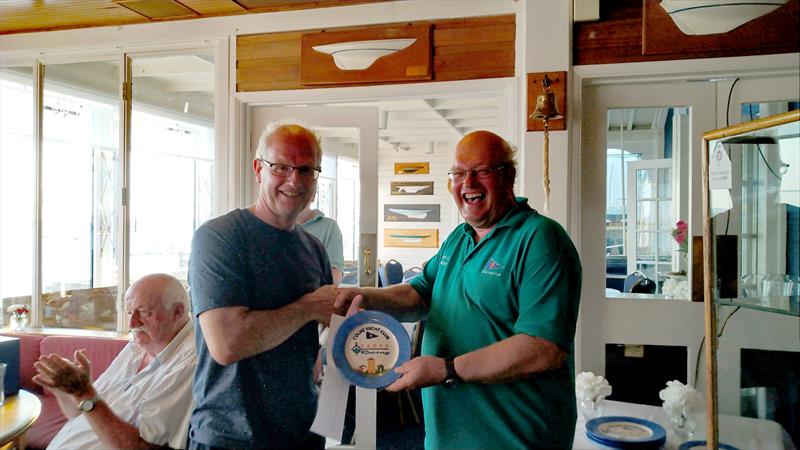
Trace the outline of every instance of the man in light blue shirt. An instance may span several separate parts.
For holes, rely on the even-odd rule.
[[[325,247],[329,258],[333,276],[334,284],[338,285],[342,278],[344,269],[343,242],[341,230],[335,220],[328,218],[320,211],[315,209],[311,209],[310,204],[298,216],[297,223],[301,224],[304,229],[319,239]]]

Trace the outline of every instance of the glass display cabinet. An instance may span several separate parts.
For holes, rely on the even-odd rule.
[[[718,331],[717,312],[721,306],[732,306],[790,316],[787,320],[800,329],[800,309],[797,302],[800,289],[800,133],[800,109],[705,133],[703,137],[703,269],[705,313],[707,428],[707,442],[712,449],[719,448],[718,367]]]

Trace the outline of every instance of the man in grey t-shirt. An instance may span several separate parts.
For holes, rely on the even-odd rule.
[[[197,342],[198,365],[193,384],[194,407],[190,423],[190,449],[229,448],[323,448],[325,439],[308,432],[316,410],[316,394],[313,386],[312,369],[317,349],[317,323],[327,324],[332,314],[333,287],[330,263],[320,242],[295,223],[298,215],[313,197],[320,168],[321,152],[318,141],[311,131],[297,125],[267,126],[261,137],[253,164],[256,179],[260,186],[258,199],[250,208],[236,210],[208,222],[198,229],[193,238],[189,272],[193,312],[198,318]]]

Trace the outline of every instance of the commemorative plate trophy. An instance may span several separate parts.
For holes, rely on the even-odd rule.
[[[394,369],[409,360],[411,356],[411,346],[410,331],[390,315],[376,311],[362,311],[347,318],[335,315],[332,318],[327,343],[327,367],[324,374],[317,412],[311,431],[338,441],[342,439],[347,400],[350,390],[350,384],[356,386],[356,434],[354,438],[358,441],[359,425],[364,420],[370,423],[373,435],[369,440],[374,440],[375,409],[374,400],[376,390],[390,385],[400,377]],[[359,399],[361,395],[372,399],[372,407],[365,412],[359,409]],[[367,442],[357,442],[357,446],[375,446]],[[359,418],[359,413],[372,417]]]

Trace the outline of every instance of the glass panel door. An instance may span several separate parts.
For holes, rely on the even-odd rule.
[[[44,89],[42,179],[42,271],[43,311],[42,322],[44,326],[112,330],[116,328],[116,305],[118,270],[117,260],[116,193],[120,190],[119,151],[119,63],[115,61],[49,65],[45,66]]]
[[[153,272],[169,273],[186,283],[191,241],[194,231],[213,214],[215,140],[214,125],[214,59],[212,51],[204,51],[178,55],[133,57],[131,66],[132,76],[131,150],[130,173],[130,282]]]

